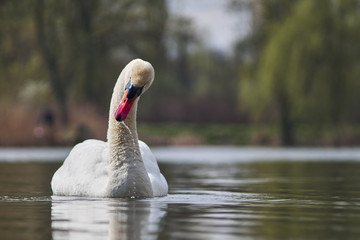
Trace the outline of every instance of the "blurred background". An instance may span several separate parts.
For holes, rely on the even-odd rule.
[[[343,1],[339,0],[316,1],[310,0],[196,0],[121,0],[62,0],[1,0],[0,5],[0,146],[29,146],[70,145],[88,138],[106,139],[106,134],[109,104],[114,84],[121,70],[131,59],[140,58],[152,62],[156,72],[155,81],[150,91],[143,95],[138,107],[138,125],[139,137],[150,145],[193,145],[197,144],[338,146],[360,145],[360,0]]]

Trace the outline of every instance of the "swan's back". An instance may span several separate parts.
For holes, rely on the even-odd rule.
[[[73,148],[61,167],[57,171],[54,175],[51,184],[54,195],[67,195],[103,197],[106,196],[106,189],[108,182],[109,174],[108,161],[109,157],[108,144],[104,141],[90,139],[78,144]]]

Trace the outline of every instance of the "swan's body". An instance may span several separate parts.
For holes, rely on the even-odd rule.
[[[87,140],[77,145],[73,148],[61,167],[57,171],[54,175],[51,184],[54,195],[90,196],[93,197],[144,197],[163,196],[167,194],[168,188],[167,183],[160,171],[155,158],[148,146],[138,139],[136,128],[136,114],[138,97],[143,89],[147,90],[153,81],[154,75],[154,71],[151,65],[147,62],[137,59],[130,62],[121,73],[115,86],[110,106],[108,131],[107,136],[108,142],[96,140]]]

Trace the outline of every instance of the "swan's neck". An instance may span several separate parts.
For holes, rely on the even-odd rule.
[[[115,113],[120,103],[125,91],[125,84],[129,82],[130,76],[133,66],[132,64],[128,64],[121,73],[115,85],[110,105],[109,118],[109,122],[107,136],[109,147],[109,180],[107,188],[108,195],[113,197],[120,196],[142,196],[146,197],[153,196],[152,186],[143,161],[141,155],[138,143],[138,138],[136,126],[136,119],[137,103],[139,98],[135,99],[129,112],[124,122],[118,122],[115,118]],[[143,76],[135,73],[136,77],[141,80]],[[153,78],[153,69],[151,72]]]
[[[127,117],[125,121],[121,122],[116,121],[114,115],[116,108],[110,110],[109,123],[107,136],[109,145],[110,155],[110,165],[114,166],[118,166],[126,162],[141,161],[141,155],[139,150],[137,129],[136,128],[136,118],[137,102],[135,102]]]
[[[119,196],[123,197],[130,196],[146,197],[153,196],[152,187],[143,162],[141,156],[138,143],[138,139],[136,127],[136,120],[137,100],[133,105],[125,121],[121,122],[116,121],[114,115],[116,108],[111,107],[110,112],[109,124],[107,137],[109,145],[109,171],[110,171],[108,187],[109,195],[115,197]]]

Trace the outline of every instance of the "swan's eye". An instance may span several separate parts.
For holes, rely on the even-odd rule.
[[[127,85],[126,84],[125,90],[128,90],[127,97],[127,98],[131,99],[135,97],[136,96],[140,96],[141,92],[142,94],[143,86],[142,87],[138,87],[134,86],[131,82],[131,78],[130,80]]]

